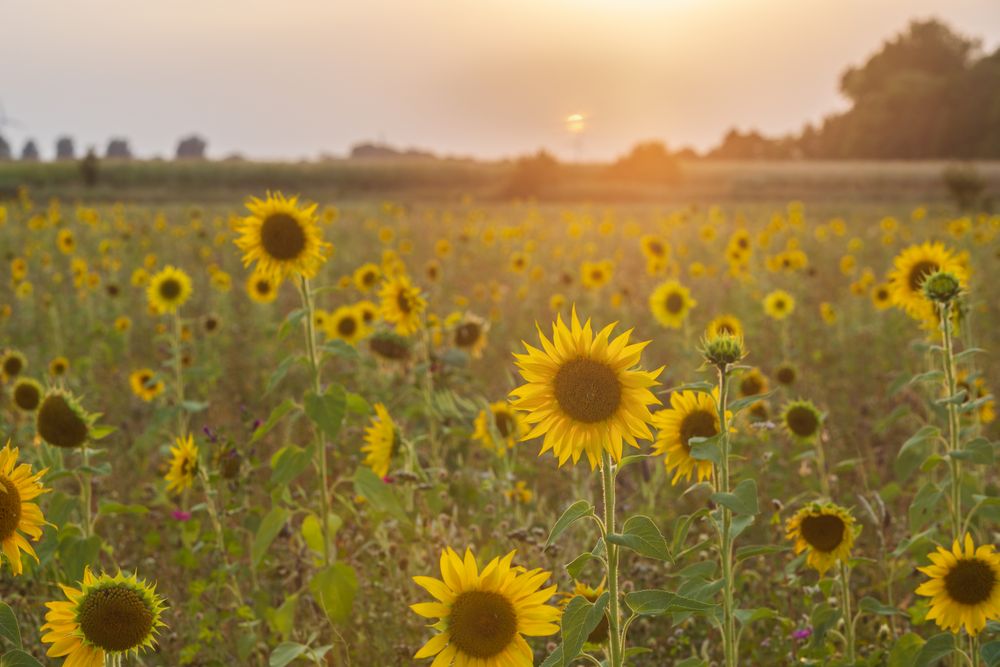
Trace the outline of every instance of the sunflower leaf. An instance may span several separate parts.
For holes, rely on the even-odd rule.
[[[279,421],[291,410],[296,406],[292,399],[286,399],[280,404],[273,408],[267,420],[255,430],[248,444],[252,445],[258,441],[274,428]]]
[[[788,551],[788,547],[781,545],[748,545],[737,549],[735,553],[736,562],[740,562],[757,556],[768,555]]]
[[[729,509],[734,513],[740,515],[756,515],[759,511],[756,481],[750,478],[741,481],[731,493],[716,492],[710,496],[713,501]]]
[[[606,590],[593,604],[582,596],[575,596],[566,607],[562,620],[562,630],[563,666],[569,665],[580,654],[589,635],[598,625],[603,617],[610,597]]]
[[[274,506],[262,520],[255,535],[251,551],[252,563],[255,568],[259,566],[271,544],[282,529],[288,517],[288,510],[279,506]]]
[[[995,462],[994,445],[985,438],[979,437],[966,444],[963,449],[951,452],[947,455],[955,459],[963,460],[974,464],[987,465],[991,465]]]
[[[984,643],[981,648],[981,656],[987,667],[996,667],[1000,666],[1000,640]]]
[[[585,500],[579,500],[568,507],[554,524],[546,541],[544,548],[548,548],[571,524],[578,520],[587,516],[593,515],[594,511],[593,505],[589,502]]]
[[[330,385],[323,394],[307,393],[304,400],[305,411],[310,420],[318,427],[329,440],[334,441],[339,434],[347,408],[346,390],[340,385],[335,383]]]
[[[316,573],[309,583],[309,588],[317,602],[332,622],[337,623],[345,622],[350,618],[354,600],[358,587],[357,576],[354,569],[345,563],[335,563]]]
[[[628,518],[625,523],[621,534],[607,534],[607,541],[630,549],[641,555],[661,561],[673,561],[672,557],[665,539],[656,525],[650,518],[643,515],[636,515]]]
[[[900,610],[892,606],[887,605],[875,598],[870,596],[866,596],[859,602],[859,610],[869,613],[886,616],[900,615],[904,614]]]
[[[5,653],[0,660],[1,667],[42,667],[42,664],[36,659],[21,649],[14,649]]]
[[[704,393],[711,393],[716,387],[716,385],[712,383],[704,381],[697,382],[689,383],[656,392],[662,395],[685,391],[692,391]]]
[[[393,491],[392,486],[384,481],[368,468],[362,466],[357,469],[353,480],[356,493],[369,501],[374,509],[386,513],[404,524],[411,524],[412,520],[408,515],[398,497]]]
[[[917,654],[913,663],[914,667],[930,667],[935,664],[941,659],[953,653],[955,649],[954,635],[950,633],[940,633],[929,638],[923,645]]]
[[[659,615],[667,613],[684,612],[706,612],[714,608],[715,604],[701,601],[661,590],[641,590],[626,594],[625,601],[629,608],[639,615]]]
[[[720,435],[716,435],[708,438],[702,437],[693,437],[689,439],[688,443],[690,447],[690,456],[697,460],[701,460],[710,461],[717,464],[721,464],[721,449],[719,445]]]
[[[22,645],[20,633],[17,620],[12,610],[7,604],[0,602],[0,636],[18,648]]]
[[[305,645],[293,642],[283,642],[276,647],[271,653],[269,657],[269,667],[284,667],[298,658],[308,651],[309,647]]]
[[[901,636],[894,645],[888,657],[887,667],[910,667],[914,664],[914,660],[924,644],[924,639],[915,633],[910,632]]]
[[[942,434],[938,427],[930,425],[925,425],[903,443],[897,455],[894,465],[894,470],[897,476],[905,480],[919,467],[920,463],[926,456],[929,444]]]
[[[739,399],[729,404],[728,409],[734,414],[735,414],[752,405],[768,398],[775,393],[776,390],[772,390],[765,393],[757,394]]]

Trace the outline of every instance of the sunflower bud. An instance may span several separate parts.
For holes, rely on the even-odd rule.
[[[702,352],[706,361],[715,366],[722,367],[739,362],[746,355],[742,337],[727,333],[720,333],[702,340]]]
[[[939,271],[932,274],[925,279],[922,288],[924,295],[929,299],[938,303],[943,304],[949,303],[959,295],[961,291],[961,285],[957,277],[949,272]]]

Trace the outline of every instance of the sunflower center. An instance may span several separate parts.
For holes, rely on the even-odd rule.
[[[255,286],[258,293],[263,294],[268,294],[271,289],[270,283],[266,280],[258,280]]]
[[[85,637],[89,642],[106,651],[123,652],[140,646],[150,636],[154,622],[154,614],[141,594],[127,586],[115,585],[91,591],[81,602],[78,614],[78,622]]]
[[[301,256],[306,246],[306,237],[305,232],[298,220],[286,213],[275,213],[264,220],[260,230],[262,247],[270,256],[278,260],[291,260]]]
[[[939,270],[939,265],[935,262],[924,260],[915,264],[911,269],[908,275],[908,282],[911,291],[916,292],[920,290],[925,279],[931,274]]]
[[[175,279],[169,278],[160,283],[159,290],[160,296],[167,300],[174,300],[181,294],[181,284]]]
[[[362,276],[362,284],[367,287],[370,287],[374,285],[377,279],[377,274],[373,271],[366,271]]]
[[[396,297],[397,308],[405,315],[408,315],[412,309],[412,304],[408,292],[405,290],[399,290]]]
[[[683,296],[675,292],[668,295],[665,302],[665,307],[668,312],[674,314],[680,313],[682,311],[684,304]]]
[[[83,445],[88,436],[88,426],[82,417],[72,408],[64,397],[56,393],[44,399],[37,414],[37,429],[42,438],[53,445],[66,448],[73,448]]]
[[[517,633],[517,615],[512,603],[502,594],[489,591],[467,591],[459,595],[452,605],[449,626],[451,641],[463,654],[481,659],[487,659],[499,655],[510,645]]]
[[[834,551],[843,541],[845,529],[845,525],[842,519],[836,515],[817,515],[806,516],[801,523],[801,534],[808,544],[815,550],[828,553]]]
[[[683,419],[680,426],[680,431],[681,443],[688,452],[690,452],[690,439],[695,437],[708,438],[712,437],[718,434],[718,429],[716,423],[717,416],[714,413],[704,409],[698,409],[687,414]]]
[[[648,246],[650,252],[655,256],[662,256],[664,253],[664,246],[660,242],[656,241],[651,241]]]
[[[975,558],[965,558],[959,560],[944,577],[945,587],[950,598],[962,604],[969,605],[974,605],[984,602],[990,598],[998,582],[997,576],[988,562]]]
[[[16,376],[22,371],[22,361],[16,356],[11,356],[4,360],[3,370],[6,375],[11,376]]]
[[[819,425],[819,421],[815,412],[803,406],[794,406],[786,413],[786,423],[789,429],[796,435],[803,438],[815,435]]]
[[[742,378],[740,385],[740,391],[745,396],[752,396],[760,393],[763,387],[759,378],[755,375],[750,375]]]
[[[21,498],[17,487],[11,480],[4,476],[0,476],[0,541],[4,541],[13,535],[19,524],[22,513]]]
[[[792,384],[795,380],[796,375],[794,369],[787,367],[782,367],[777,370],[776,375],[776,379],[782,384]]]
[[[883,288],[879,288],[876,293],[876,296],[879,301],[883,301],[888,299],[889,293],[887,289]]]
[[[339,320],[337,324],[337,330],[339,334],[345,337],[350,337],[357,331],[357,324],[353,317],[346,317]]]
[[[560,408],[575,421],[586,423],[594,423],[603,421],[615,414],[621,404],[622,388],[614,369],[603,363],[586,358],[577,358],[562,365],[554,379],[554,393]]]
[[[717,327],[717,333],[722,334],[735,335],[736,332],[730,324],[726,323],[720,323]]]
[[[495,425],[500,435],[505,438],[509,436],[514,431],[514,424],[513,419],[509,413],[505,412],[497,412],[494,416]]]
[[[19,408],[28,411],[32,411],[37,408],[41,398],[39,390],[36,385],[29,383],[21,383],[15,387],[13,397],[16,404]]]
[[[467,322],[456,328],[454,338],[456,346],[463,347],[469,347],[473,345],[479,340],[480,334],[480,328],[478,324],[474,322]]]

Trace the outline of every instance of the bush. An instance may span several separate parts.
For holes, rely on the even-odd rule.
[[[520,158],[516,161],[507,190],[508,195],[518,197],[538,196],[558,182],[561,170],[560,164],[553,156],[544,150],[540,150],[537,154]]]
[[[677,160],[670,155],[665,145],[658,141],[648,141],[636,145],[630,153],[618,159],[609,169],[607,173],[611,179],[649,183],[673,183],[680,179],[680,170]]]
[[[962,166],[954,165],[944,169],[943,178],[951,198],[961,211],[973,209],[982,203],[982,196],[986,186],[985,180],[974,166],[970,165]]]

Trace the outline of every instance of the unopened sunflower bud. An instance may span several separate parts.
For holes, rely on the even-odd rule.
[[[742,337],[728,333],[719,333],[711,337],[704,339],[702,345],[702,352],[707,362],[713,365],[721,367],[739,362],[745,355]]]
[[[922,289],[926,297],[931,300],[942,304],[949,303],[961,293],[961,285],[957,277],[949,272],[939,271],[932,274],[926,278],[923,284]]]

